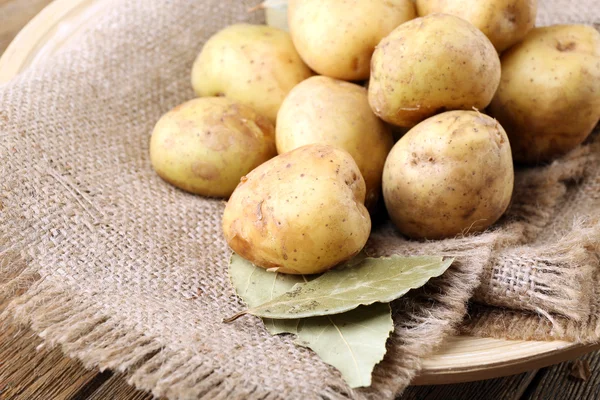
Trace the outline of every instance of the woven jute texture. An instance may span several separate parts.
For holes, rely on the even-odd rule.
[[[391,399],[402,391],[419,370],[421,359],[439,347],[446,336],[459,331],[504,337],[566,338],[582,342],[598,341],[600,216],[600,143],[596,135],[586,144],[549,166],[517,171],[514,201],[505,218],[487,233],[435,242],[413,242],[403,239],[389,223],[380,223],[374,231],[366,249],[373,254],[448,254],[457,258],[448,272],[393,304],[396,330],[388,342],[388,355],[375,369],[372,387],[351,391],[335,369],[322,362],[312,351],[294,345],[290,336],[270,336],[256,317],[246,317],[227,325],[220,322],[244,307],[233,291],[226,274],[229,252],[219,227],[224,202],[186,194],[161,181],[152,170],[148,158],[148,139],[154,123],[166,111],[193,96],[189,81],[190,66],[206,39],[220,28],[239,21],[262,22],[261,14],[246,12],[256,1],[211,0],[193,1],[113,1],[107,12],[97,16],[94,26],[72,38],[60,53],[43,65],[30,69],[0,89],[0,296],[12,299],[3,320],[29,324],[50,345],[60,345],[66,353],[82,360],[86,365],[126,371],[130,382],[159,396],[187,399],[251,398],[262,399],[362,398]],[[563,22],[599,23],[600,9],[596,1],[540,1],[539,24]]]

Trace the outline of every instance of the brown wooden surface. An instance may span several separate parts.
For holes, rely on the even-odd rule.
[[[2,54],[12,39],[21,28],[44,7],[52,0],[0,0],[0,54]]]
[[[578,360],[589,364],[590,374],[589,378],[585,381],[571,376],[571,372],[575,362],[562,363],[542,370],[535,378],[535,384],[531,389],[527,399],[532,400],[561,399],[600,399],[600,352],[594,352],[581,357]]]
[[[410,387],[406,390],[399,400],[447,400],[451,399],[455,400],[488,399],[501,399],[514,400],[521,399],[524,393],[531,383],[536,375],[537,371],[532,371],[523,374],[515,375],[508,377],[475,382],[447,385]]]
[[[153,399],[151,395],[142,391],[136,390],[131,386],[127,384],[124,378],[118,375],[114,375],[107,380],[96,390],[88,397],[81,397],[81,399],[98,400],[114,399],[133,400],[148,400]]]
[[[36,348],[43,343],[31,330],[8,325],[0,322],[0,399],[44,400],[48,399],[139,400],[149,400],[153,396],[130,387],[122,375],[85,369],[80,362],[64,357],[60,349]],[[508,377],[476,382],[450,385],[409,387],[400,400],[465,400],[469,399],[534,400],[550,399],[557,400],[600,400],[600,351],[582,357],[590,366],[591,376],[586,382],[570,376],[573,362],[566,362],[555,366]],[[47,4],[50,0],[0,0],[0,55],[21,27]]]
[[[153,396],[128,386],[123,375],[87,370],[77,361],[64,357],[59,349],[35,349],[43,342],[31,330],[4,324],[0,326],[0,399],[23,400],[46,399],[69,400],[113,400],[150,400]],[[595,352],[580,358],[590,364],[591,377],[585,382],[570,376],[572,370],[573,362],[564,363],[540,370],[498,379],[451,385],[409,387],[398,400],[475,400],[480,399],[497,400],[595,400],[600,399],[600,352]]]

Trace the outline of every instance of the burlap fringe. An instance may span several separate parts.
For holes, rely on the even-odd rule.
[[[55,285],[45,285],[43,281],[38,281],[24,294],[14,299],[0,315],[1,323],[16,323],[30,326],[44,341],[43,346],[53,347],[59,345],[66,354],[82,361],[86,368],[110,369],[128,374],[128,383],[159,397],[165,396],[169,398],[210,400],[225,399],[282,399],[282,393],[269,392],[256,385],[234,386],[239,380],[203,363],[203,357],[188,351],[175,351],[159,344],[157,339],[120,324],[105,316],[96,304],[64,290],[57,290]],[[353,394],[343,387],[327,387],[319,396],[324,399],[339,400],[352,398]],[[19,286],[31,277],[26,273],[7,281],[5,273],[0,279],[4,279],[3,287]]]
[[[487,246],[474,249],[463,249],[450,269],[441,277],[432,279],[428,284],[393,303],[394,320],[396,321],[395,332],[388,342],[388,350],[383,360],[374,371],[372,387],[361,389],[360,394],[368,399],[393,398],[398,395],[420,370],[422,358],[433,353],[440,347],[447,336],[457,333],[459,327],[457,322],[465,315],[467,302],[476,287],[485,264],[490,260],[491,252]]]
[[[26,267],[17,273],[16,269],[5,268],[0,278],[3,288],[18,287],[20,292],[0,315],[0,321],[28,325],[44,339],[44,346],[60,346],[65,353],[82,361],[87,368],[110,369],[128,374],[128,382],[159,397],[187,399],[284,399],[286,394],[268,392],[256,385],[247,384],[240,388],[239,376],[225,373],[203,363],[204,356],[185,350],[173,350],[160,344],[158,340],[106,316],[95,302],[72,293],[66,288],[57,288],[55,282],[47,284],[42,280],[35,281]],[[458,330],[457,322],[466,311],[466,304],[475,288],[484,265],[491,253],[484,248],[466,250],[469,256],[483,261],[478,266],[456,262],[444,276],[434,279],[427,285],[393,304],[396,329],[388,344],[388,352],[373,374],[372,387],[351,390],[344,386],[324,388],[318,397],[332,400],[393,398],[412,380],[420,368],[422,357],[434,351],[440,346],[446,336]]]
[[[583,221],[577,221],[574,225],[572,233],[564,237],[551,247],[546,243],[543,247],[527,246],[504,249],[495,255],[490,268],[485,268],[483,282],[474,295],[474,301],[490,305],[555,314],[560,314],[576,321],[582,321],[590,314],[589,295],[592,290],[592,275],[598,267],[596,255],[588,249],[598,236],[598,227],[587,227]],[[527,267],[519,268],[519,263],[526,263]]]
[[[600,225],[596,224],[583,229],[580,224],[575,225],[574,234],[557,243],[553,248],[540,250],[545,256],[540,255],[541,259],[556,262],[569,262],[567,270],[577,279],[560,281],[556,286],[564,289],[560,293],[548,293],[548,297],[539,297],[539,307],[535,303],[535,299],[526,305],[530,312],[522,310],[524,301],[519,303],[519,311],[503,307],[496,308],[476,303],[472,304],[469,312],[461,328],[461,333],[477,336],[503,338],[519,340],[547,340],[552,339],[570,341],[585,344],[590,344],[600,341]],[[550,267],[543,273],[548,275],[545,279],[559,279]],[[587,287],[571,287],[578,282]],[[566,268],[558,266],[562,276]],[[553,306],[558,313],[547,312]],[[562,301],[557,298],[557,294],[562,297]],[[574,296],[567,299],[569,294]]]

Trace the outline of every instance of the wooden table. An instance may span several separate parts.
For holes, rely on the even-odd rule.
[[[0,399],[47,400],[75,399],[150,400],[151,395],[133,388],[127,384],[124,376],[107,371],[86,370],[80,362],[63,356],[60,349],[37,348],[42,342],[33,332],[25,327],[15,327],[0,321]],[[434,386],[409,387],[399,400],[471,400],[475,399],[522,400],[595,400],[600,399],[600,350],[582,357],[575,362],[567,362],[546,368],[508,377],[470,383]],[[4,51],[16,33],[51,0],[0,0],[0,54]],[[570,375],[576,362],[581,366],[589,365],[591,374],[587,380],[576,379]],[[6,304],[0,304],[1,312]]]

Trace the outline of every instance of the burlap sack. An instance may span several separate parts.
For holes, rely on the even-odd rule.
[[[389,223],[376,227],[367,249],[374,254],[449,254],[458,259],[445,275],[394,303],[395,332],[388,343],[388,355],[375,369],[372,387],[351,391],[337,372],[308,350],[295,346],[289,336],[270,336],[257,318],[247,317],[226,325],[221,320],[244,307],[227,281],[226,266],[229,254],[219,226],[223,203],[183,193],[160,180],[150,168],[147,151],[150,131],[161,114],[193,95],[189,82],[190,65],[206,39],[219,28],[238,21],[261,22],[261,14],[246,12],[256,1],[114,1],[95,26],[73,38],[48,64],[31,69],[0,89],[0,294],[13,299],[4,316],[29,325],[51,345],[60,344],[66,353],[80,359],[87,365],[126,371],[134,385],[171,398],[298,398],[392,398],[401,392],[419,369],[421,358],[431,353],[447,335],[457,330],[467,311],[466,303],[475,292],[475,300],[461,329],[478,334],[542,338],[561,337],[584,342],[598,340],[598,277],[600,180],[597,139],[549,167],[519,171],[514,203],[502,222],[485,234],[429,243],[410,242],[400,237]],[[540,1],[540,22],[599,22],[600,10],[595,1]]]

